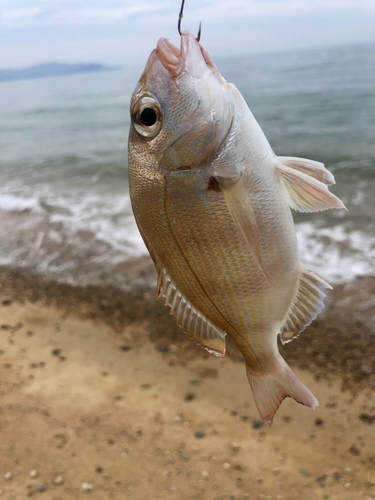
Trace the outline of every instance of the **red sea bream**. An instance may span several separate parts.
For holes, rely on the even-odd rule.
[[[333,208],[344,208],[343,203],[326,188],[334,182],[333,175],[320,163],[306,159],[276,156],[266,138],[239,91],[222,77],[211,58],[192,34],[186,30],[181,37],[181,49],[162,37],[151,54],[131,100],[131,125],[129,139],[130,196],[137,225],[158,271],[158,296],[163,297],[182,330],[195,342],[218,356],[225,356],[225,334],[231,337],[246,361],[247,376],[261,417],[269,425],[282,400],[288,396],[307,406],[316,407],[318,402],[312,393],[302,384],[279,354],[277,340],[279,334],[282,344],[294,339],[313,321],[323,307],[324,290],[331,287],[314,273],[301,267],[291,209],[303,212],[313,212]]]

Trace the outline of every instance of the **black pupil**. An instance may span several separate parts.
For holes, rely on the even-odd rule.
[[[157,115],[155,111],[151,108],[146,108],[142,111],[141,116],[141,121],[143,125],[149,127],[155,124],[157,120]]]

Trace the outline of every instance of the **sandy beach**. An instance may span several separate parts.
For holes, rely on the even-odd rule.
[[[337,286],[330,294],[324,314],[298,339],[282,349],[283,354],[301,379],[319,399],[320,407],[313,411],[288,399],[282,403],[271,428],[263,426],[254,404],[241,357],[231,343],[224,361],[209,355],[186,338],[161,302],[156,302],[153,288],[134,286],[131,294],[107,288],[76,288],[61,284],[44,282],[32,276],[2,268],[0,275],[0,377],[1,383],[0,430],[1,498],[16,500],[30,497],[57,500],[84,498],[101,499],[204,499],[221,500],[260,499],[368,500],[375,498],[375,355],[374,308],[370,298],[374,296],[374,278],[359,278],[350,284]],[[144,266],[132,266],[135,281]],[[152,273],[151,265],[145,271]]]

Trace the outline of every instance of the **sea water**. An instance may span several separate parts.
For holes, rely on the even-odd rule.
[[[0,264],[23,268],[53,279],[81,285],[99,283],[127,287],[126,262],[147,252],[134,222],[128,192],[127,153],[130,97],[143,68],[141,63],[138,68],[125,68],[115,71],[0,83]],[[342,199],[349,211],[332,210],[316,214],[294,214],[302,263],[332,283],[349,281],[360,275],[375,275],[375,45],[358,46],[293,52],[216,61],[223,76],[238,87],[269,140],[277,155],[303,157],[323,162],[335,176],[337,184],[330,189]]]

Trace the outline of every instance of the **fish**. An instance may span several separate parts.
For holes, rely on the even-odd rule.
[[[301,158],[276,156],[263,132],[238,89],[221,75],[214,62],[197,37],[185,29],[181,34],[179,49],[166,38],[160,38],[150,56],[131,98],[130,108],[131,120],[128,146],[129,188],[132,207],[137,225],[158,273],[157,295],[164,300],[181,329],[197,344],[219,357],[225,357],[226,335],[230,336],[245,360],[247,376],[258,411],[264,422],[270,426],[281,401],[288,396],[301,404],[314,408],[318,406],[318,400],[297,377],[279,353],[278,336],[283,345],[296,338],[317,316],[324,306],[325,291],[332,287],[311,270],[301,268],[291,208],[300,212],[315,212],[333,208],[341,209],[346,207],[327,187],[335,183],[333,175],[319,162]]]

